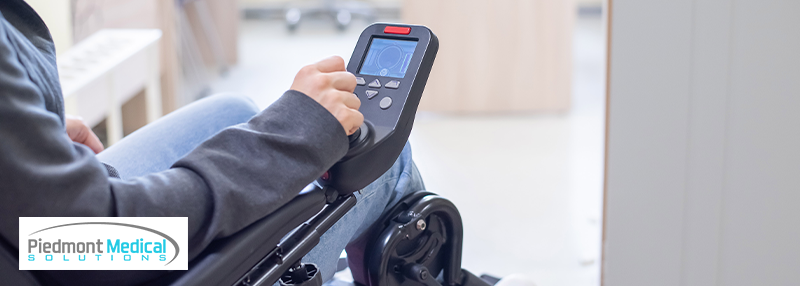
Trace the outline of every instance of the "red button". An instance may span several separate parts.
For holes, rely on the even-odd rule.
[[[388,26],[384,28],[384,33],[391,34],[397,34],[406,35],[410,34],[411,27],[398,27]]]

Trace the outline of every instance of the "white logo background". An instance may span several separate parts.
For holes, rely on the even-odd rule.
[[[19,270],[188,270],[188,218],[184,217],[19,217]],[[98,239],[102,242],[100,249],[103,253],[96,252],[76,253],[53,253],[54,249],[51,246],[50,253],[45,253],[43,247],[44,242],[56,243],[59,239],[63,242],[79,242],[96,244]],[[132,253],[130,247],[128,253],[109,253],[108,239],[114,244],[118,238],[121,246],[122,242],[135,243],[138,238],[142,243],[151,242],[146,248],[152,252],[157,242],[166,244],[165,253],[145,253],[143,249],[136,250],[140,253]],[[29,251],[29,239],[35,239],[39,245]],[[125,225],[93,224],[81,224],[82,223],[116,223]],[[29,255],[34,255],[32,262]],[[163,236],[153,232],[161,232]],[[80,224],[61,226],[66,224]],[[177,243],[177,248],[173,243]],[[88,247],[88,251],[93,249]]]

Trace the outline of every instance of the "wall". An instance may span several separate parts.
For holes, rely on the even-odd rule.
[[[800,32],[800,1],[669,0],[649,1],[618,1],[611,2],[608,124],[603,279],[604,285],[800,285],[800,193]]]
[[[440,45],[436,60],[420,104],[420,110],[457,113],[564,112],[570,108],[572,76],[572,36],[576,10],[573,0],[522,0],[506,1],[501,5],[491,1],[475,0],[443,0],[439,1],[419,0],[404,0],[402,8],[402,22],[426,25],[437,35]]]

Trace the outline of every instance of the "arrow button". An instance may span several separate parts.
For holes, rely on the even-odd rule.
[[[371,82],[368,86],[372,88],[381,88],[381,84],[379,80],[377,79],[375,79],[375,80]]]

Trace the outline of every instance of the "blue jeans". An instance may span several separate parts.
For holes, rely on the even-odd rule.
[[[246,97],[234,95],[216,95],[195,102],[171,113],[131,134],[97,155],[99,160],[116,168],[121,178],[126,179],[167,170],[175,162],[187,154],[201,143],[226,127],[246,122],[260,110]],[[319,244],[302,259],[307,263],[314,263],[320,268],[324,281],[329,280],[334,274],[339,257],[343,249],[374,223],[381,214],[399,201],[404,195],[424,189],[421,177],[412,159],[410,146],[406,144],[405,148],[391,169],[356,195],[358,204],[321,237]],[[361,248],[363,242],[356,242],[348,248]]]

